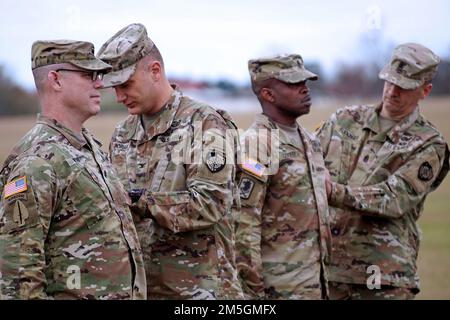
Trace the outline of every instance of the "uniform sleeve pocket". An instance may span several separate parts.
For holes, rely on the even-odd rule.
[[[0,205],[0,234],[7,234],[16,232],[33,227],[39,223],[39,216],[36,202],[31,185],[28,185],[28,189],[27,192],[16,194],[6,199],[2,199],[2,203]]]
[[[191,197],[189,192],[185,191],[179,192],[160,192],[150,193],[147,197],[148,201],[149,209],[151,213],[158,223],[160,225],[169,229],[173,232],[179,232],[181,229],[180,222],[178,219],[179,216],[186,214],[186,208],[188,205]]]
[[[169,206],[187,203],[190,201],[190,192],[186,191],[183,191],[179,192],[152,192],[149,198],[150,203],[154,203],[155,205],[162,206]]]

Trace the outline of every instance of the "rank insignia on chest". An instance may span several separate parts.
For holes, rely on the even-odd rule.
[[[316,141],[317,140],[312,140],[311,143],[312,147],[314,152],[318,153],[319,152],[320,154],[321,150],[320,142]]]
[[[207,153],[205,161],[208,168],[212,173],[216,173],[222,170],[225,166],[226,160],[224,155],[217,153],[214,148],[213,150],[212,150]]]
[[[428,163],[430,162],[424,162],[420,167],[418,173],[418,178],[423,181],[428,181],[432,179],[433,177],[433,171],[432,166]]]
[[[27,190],[27,181],[26,176],[24,176],[10,182],[5,185],[4,192],[4,199],[6,199],[11,196],[25,191]]]

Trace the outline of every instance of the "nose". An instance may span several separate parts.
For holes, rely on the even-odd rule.
[[[115,87],[114,90],[115,88],[116,97],[116,101],[119,103],[123,103],[125,101],[126,97],[126,95],[123,90],[122,91],[120,87]]]
[[[94,83],[94,88],[97,89],[103,88],[104,85],[103,80],[102,80],[98,78],[94,81],[93,85]]]
[[[309,89],[307,85],[306,84],[306,83],[300,87],[300,93],[304,95],[309,93]]]

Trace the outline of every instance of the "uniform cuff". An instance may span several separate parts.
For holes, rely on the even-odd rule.
[[[347,186],[333,182],[330,184],[332,185],[331,194],[329,202],[329,204],[336,207],[340,207],[344,206],[344,202],[346,191],[346,187]]]

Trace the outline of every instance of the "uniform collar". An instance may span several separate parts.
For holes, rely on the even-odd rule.
[[[382,106],[382,102],[374,108],[373,112],[368,113],[368,115],[364,124],[363,128],[371,130],[377,135],[370,140],[379,140],[383,142],[387,135],[392,142],[397,143],[402,134],[407,130],[415,123],[418,118],[420,114],[418,105],[414,110],[414,111],[400,121],[385,135],[380,134],[379,120],[380,114],[379,116]]]
[[[271,129],[280,129],[280,130],[282,129],[278,127],[277,123],[265,114],[263,113],[256,115],[254,120],[256,123],[260,123],[265,125],[265,127],[269,127]]]
[[[266,115],[264,114],[257,114],[255,118],[255,122],[263,124],[264,126],[269,128],[270,129],[278,129],[278,130],[280,137],[279,136],[280,141],[285,141],[288,143],[287,144],[291,145],[296,148],[298,148],[298,146],[296,146],[290,143],[290,139],[286,134],[284,130],[278,125],[278,123],[273,120]],[[304,136],[308,136],[309,139],[309,137],[305,130],[303,130],[302,126],[296,121],[297,128],[296,128],[299,133],[300,131],[300,136],[302,141]]]
[[[163,111],[147,130],[145,131],[141,122],[141,115],[133,117],[131,127],[132,129],[128,131],[128,139],[131,140],[144,141],[151,140],[152,138],[165,132],[170,128],[176,113],[178,111],[181,100],[183,95],[180,89],[177,85],[171,84],[172,88],[174,89],[168,101],[163,108]]]
[[[84,128],[82,128],[82,135],[76,133],[62,124],[56,120],[45,116],[41,114],[38,114],[37,119],[37,123],[46,125],[50,127],[56,131],[64,136],[69,142],[74,147],[79,150],[88,143],[87,142],[84,135],[90,136],[90,133]]]
[[[269,118],[269,117],[264,114],[261,113],[256,115],[254,121],[258,123],[267,124],[269,124],[272,128],[276,128],[272,122]]]
[[[389,131],[388,135],[391,140],[396,143],[397,143],[400,138],[406,130],[407,130],[415,123],[418,118],[420,113],[419,111],[419,107],[417,106],[413,112],[403,119],[393,127],[393,129]]]

